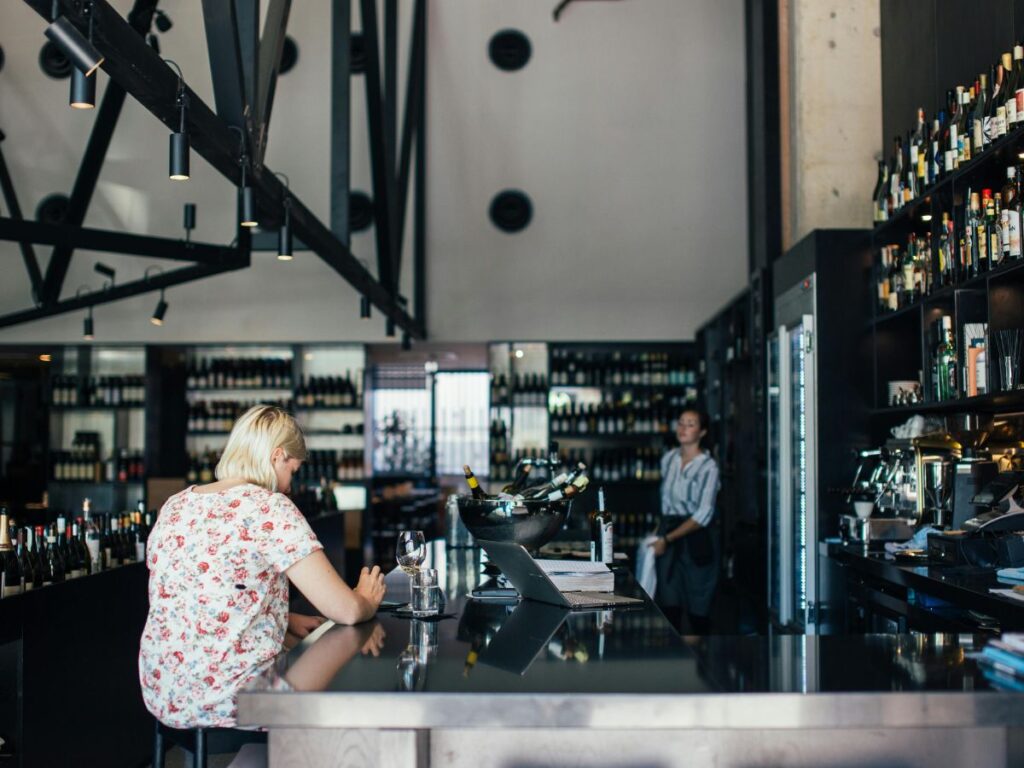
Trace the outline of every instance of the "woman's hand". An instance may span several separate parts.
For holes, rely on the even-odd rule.
[[[652,549],[656,557],[664,555],[667,550],[667,540],[663,537],[659,537],[649,545]]]
[[[386,633],[383,627],[379,622],[375,622],[369,637],[362,646],[361,653],[364,655],[370,654],[375,657],[379,657],[381,649],[383,648]]]
[[[375,565],[371,570],[365,567],[361,569],[359,580],[354,591],[368,602],[373,613],[375,613],[383,599],[385,593],[384,576],[379,567]]]
[[[323,624],[326,618],[318,616],[310,616],[294,613],[288,613],[288,632],[297,638],[302,639],[306,637],[313,631]]]

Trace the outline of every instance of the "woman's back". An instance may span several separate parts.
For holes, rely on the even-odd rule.
[[[321,547],[299,510],[283,495],[246,482],[214,493],[197,493],[192,487],[172,497],[166,502],[148,540],[148,554],[150,611],[140,647],[140,676],[146,707],[165,724],[178,727],[234,725],[236,692],[270,664],[282,646],[287,625],[288,583],[283,571]]]

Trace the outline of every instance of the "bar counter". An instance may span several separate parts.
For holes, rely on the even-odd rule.
[[[358,627],[324,626],[287,655],[239,700],[239,723],[269,727],[271,764],[334,764],[345,749],[362,755],[367,764],[476,766],[484,756],[490,765],[620,764],[691,765],[863,764],[867,763],[1019,765],[1024,696],[991,690],[969,654],[983,639],[969,635],[784,636],[681,638],[649,600],[632,610],[574,612],[529,601],[508,605],[467,599],[487,558],[477,550],[445,550],[436,542],[431,557],[447,590],[449,618],[427,623],[386,615]],[[408,595],[407,577],[397,570],[387,577],[389,599],[402,600]],[[627,571],[616,574],[618,593],[644,595]]]
[[[925,631],[1024,631],[1024,602],[989,592],[994,588],[1008,589],[1013,585],[998,580],[995,567],[933,563],[905,564],[883,551],[865,548],[858,544],[834,544],[828,544],[828,555],[848,570],[847,586],[852,600],[883,616],[893,617],[902,632],[911,629]]]

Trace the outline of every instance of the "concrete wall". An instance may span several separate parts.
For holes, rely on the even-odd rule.
[[[876,179],[875,157],[881,150],[881,60],[879,0],[782,0],[781,23],[783,65],[783,184],[788,187],[785,219],[783,223],[783,246],[787,248],[815,228],[871,227],[871,195]]]
[[[475,341],[504,338],[567,339],[678,339],[687,337],[747,281],[742,4],[739,0],[629,0],[573,3],[558,24],[550,17],[555,0],[431,0],[430,7],[428,103],[428,332],[435,341]],[[158,330],[148,323],[155,294],[96,308],[97,341],[371,341],[383,339],[383,321],[361,322],[355,292],[311,253],[284,265],[267,253],[255,255],[253,268],[169,290],[167,324]],[[21,202],[29,216],[46,193],[69,190],[95,115],[67,109],[67,81],[50,81],[36,66],[45,22],[22,3],[11,1],[0,6],[0,40],[7,62],[0,74],[0,126],[9,137],[3,146]],[[199,203],[197,240],[226,243],[233,238],[234,189],[193,153],[193,179],[178,184],[166,180],[166,129],[129,98],[85,225],[178,237],[184,201]],[[293,3],[289,32],[300,43],[299,65],[279,83],[266,164],[289,175],[294,191],[325,220],[328,212],[329,18],[325,3]],[[189,83],[209,104],[213,103],[199,2],[168,6],[175,28],[161,36],[163,55],[179,61]],[[492,195],[509,186],[528,191],[536,209],[531,227],[519,235],[502,234],[485,216]],[[533,58],[521,72],[501,73],[485,57],[489,36],[506,26],[522,29],[533,43]],[[63,293],[102,285],[92,266],[97,257],[117,267],[119,282],[140,276],[152,260],[79,253],[73,259]],[[1,330],[0,342],[78,341],[84,312]],[[29,307],[29,285],[16,246],[1,242],[0,313]],[[362,78],[353,87],[352,187],[370,190]],[[355,254],[375,265],[371,232],[353,238]],[[407,254],[405,293],[411,295]],[[129,0],[116,0],[115,7],[127,11]]]

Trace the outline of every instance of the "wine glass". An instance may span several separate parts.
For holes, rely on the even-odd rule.
[[[399,534],[396,549],[396,560],[402,570],[411,576],[416,573],[424,560],[426,552],[424,536],[422,531],[404,531]]]

